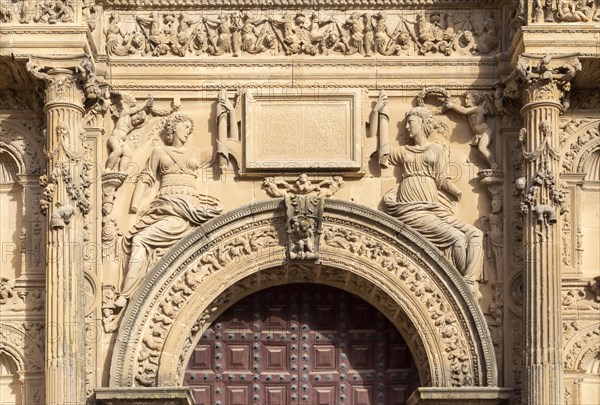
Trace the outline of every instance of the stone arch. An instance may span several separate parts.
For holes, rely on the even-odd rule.
[[[571,370],[586,371],[589,364],[591,362],[600,354],[600,323],[596,323],[580,330],[566,343],[564,351],[564,366],[565,370]]]
[[[584,166],[590,154],[600,150],[600,121],[596,120],[583,124],[570,136],[562,147],[561,160],[562,169],[567,173],[584,173]]]
[[[18,169],[17,175],[21,176],[26,175],[40,175],[44,165],[43,152],[39,143],[35,138],[31,130],[25,127],[21,127],[15,123],[5,120],[0,124],[0,150],[10,155],[17,165]]]
[[[6,324],[0,324],[0,351],[5,353],[15,361],[18,373],[31,372],[43,372],[44,368],[44,357],[41,349],[30,336],[12,325]]]
[[[470,386],[496,387],[497,373],[491,338],[482,312],[461,276],[436,248],[415,232],[390,216],[352,203],[330,199],[325,202],[320,263],[315,266],[286,260],[285,216],[282,198],[259,203],[237,209],[208,222],[175,245],[153,268],[130,302],[123,316],[113,354],[109,383],[113,387],[149,386],[178,386],[182,384],[184,370],[194,345],[211,322],[228,307],[244,296],[272,285],[307,281],[320,282],[353,292],[380,310],[398,327],[417,359],[426,359],[419,369],[420,378],[432,387]],[[423,347],[424,354],[418,354],[418,347]]]

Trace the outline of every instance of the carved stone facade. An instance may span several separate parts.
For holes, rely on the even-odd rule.
[[[519,0],[261,1],[0,0],[0,214],[2,259],[0,263],[0,398],[9,404],[191,404],[211,397],[210,403],[317,403],[383,403],[430,404],[579,404],[600,402],[600,219],[597,208],[600,204],[600,2],[596,0]],[[306,374],[253,376],[253,381],[205,379],[186,386],[186,368],[201,346],[219,347],[205,368],[220,367],[227,335],[212,339],[220,320],[242,300],[286,284],[321,284],[355,295],[398,331],[407,350],[412,393],[395,395],[373,367],[374,384],[357,370],[350,394],[341,379],[333,390],[325,385],[335,377],[315,372],[320,366],[305,359]],[[346,324],[330,336],[332,345],[347,345]],[[265,359],[257,341],[251,367],[260,368]],[[278,396],[264,397],[262,388],[279,380]],[[365,346],[349,357],[368,359],[375,355]],[[325,343],[313,340],[300,350],[308,352]],[[335,370],[355,367],[343,356]],[[377,347],[380,358],[398,355]],[[352,353],[353,345],[335,353]]]

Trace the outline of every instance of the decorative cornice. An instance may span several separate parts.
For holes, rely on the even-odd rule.
[[[393,91],[421,90],[423,83],[414,82],[403,84],[387,85],[389,84],[379,84],[370,86],[364,85],[351,85],[343,83],[337,84],[328,83],[318,84],[294,84],[290,81],[285,83],[256,83],[258,82],[239,84],[241,83],[226,83],[224,82],[217,84],[192,85],[162,84],[150,84],[146,85],[140,84],[121,83],[113,85],[111,88],[118,91],[133,90],[156,91],[177,91],[181,90],[194,91],[215,91],[223,88],[234,89],[261,88],[259,89],[276,88],[282,88],[309,89],[320,88],[324,89],[341,88],[356,88],[377,91],[382,89]],[[493,88],[492,84],[465,85],[464,83],[454,83],[450,84],[444,84],[445,88],[452,91],[463,91],[467,88],[471,90],[489,91]],[[406,96],[412,99],[415,98],[413,94]]]
[[[216,60],[189,59],[183,60],[179,58],[165,59],[134,58],[128,57],[110,57],[111,68],[125,67],[129,69],[133,66],[156,67],[218,67],[239,68],[262,67],[312,67],[316,66],[329,68],[334,67],[345,67],[349,68],[364,67],[389,67],[393,68],[406,67],[441,66],[445,67],[452,66],[480,67],[485,66],[498,66],[498,59],[493,56],[442,57],[434,58],[421,56],[417,57],[387,57],[363,59],[350,59],[346,57],[330,58],[298,57],[286,59],[285,57],[264,59],[255,59],[242,61],[238,58],[220,58]]]
[[[279,9],[283,8],[296,9],[359,9],[374,8],[379,9],[401,8],[405,9],[424,8],[485,8],[498,7],[511,2],[502,0],[491,1],[485,0],[386,0],[382,1],[374,0],[348,0],[341,2],[330,0],[231,0],[225,1],[219,0],[105,0],[96,2],[106,8],[119,8],[126,9],[130,8],[138,10],[142,8],[174,8],[183,9],[187,8],[216,9]]]

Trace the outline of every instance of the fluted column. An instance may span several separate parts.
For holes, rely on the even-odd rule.
[[[524,177],[516,185],[523,191],[520,210],[524,217],[524,239],[526,260],[524,272],[524,303],[523,307],[525,328],[524,339],[524,376],[523,403],[531,405],[563,404],[562,335],[561,306],[561,272],[560,265],[559,224],[560,213],[563,208],[564,194],[558,181],[559,171],[558,153],[559,145],[558,131],[559,117],[566,103],[571,80],[578,69],[577,59],[552,61],[549,57],[539,58],[521,58],[517,65],[518,76],[521,81],[523,106],[521,112],[524,119],[524,127],[521,133],[523,143]]]
[[[42,211],[46,213],[48,219],[46,256],[47,260],[46,277],[46,404],[85,404],[84,386],[85,376],[83,277],[83,217],[89,209],[86,190],[89,186],[84,158],[82,126],[84,95],[81,88],[79,61],[65,61],[55,64],[33,61],[28,64],[28,69],[32,75],[44,82],[46,93],[45,105],[47,174],[42,180],[44,187],[44,198],[40,203]]]

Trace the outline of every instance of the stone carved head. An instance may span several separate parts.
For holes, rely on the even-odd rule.
[[[173,143],[176,132],[176,128],[178,124],[183,123],[187,123],[189,130],[189,134],[191,134],[193,127],[193,122],[190,116],[184,113],[180,112],[176,112],[167,118],[165,125],[165,144],[170,145]]]
[[[420,125],[424,135],[428,138],[434,133],[438,126],[436,122],[432,111],[425,107],[420,106],[412,109],[406,115],[407,121],[409,121],[411,117],[418,117],[420,120]]]

